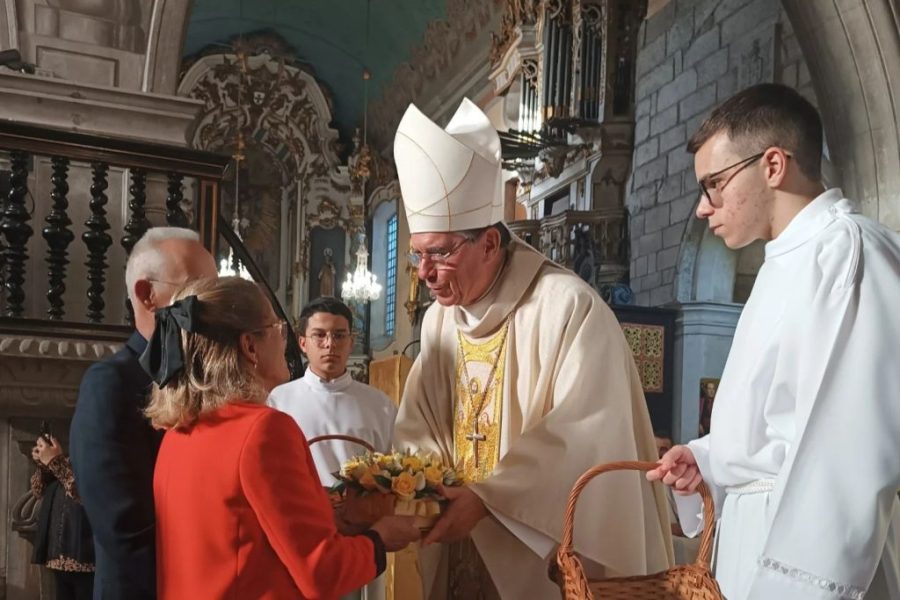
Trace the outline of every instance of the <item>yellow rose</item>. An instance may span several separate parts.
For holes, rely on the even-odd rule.
[[[377,463],[380,468],[385,469],[389,468],[394,461],[393,456],[389,455],[380,455],[377,459]]]
[[[439,466],[433,466],[426,467],[424,471],[425,478],[428,485],[434,488],[443,483],[443,469]]]
[[[412,500],[415,496],[416,482],[415,477],[405,471],[402,472],[392,480],[392,489],[395,494],[402,499],[407,500]]]
[[[366,489],[371,491],[377,489],[377,483],[374,476],[381,474],[381,470],[376,466],[373,465],[368,468],[359,479],[359,483]]]
[[[414,473],[422,470],[423,466],[422,460],[416,456],[412,455],[410,456],[406,456],[402,458],[401,465],[403,468],[408,470]]]

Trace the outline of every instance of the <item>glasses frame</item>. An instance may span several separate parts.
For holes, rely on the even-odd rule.
[[[261,333],[265,332],[268,328],[278,327],[280,335],[283,341],[287,342],[288,336],[288,325],[286,320],[279,320],[265,326],[261,328],[256,329],[249,332],[254,334]]]
[[[739,173],[764,156],[767,151],[763,151],[732,164],[718,171],[709,174],[700,179],[698,182],[702,195],[706,197],[707,201],[711,204],[713,203],[711,192],[721,192],[728,183]],[[710,181],[731,169],[738,167],[730,176],[720,183],[717,182],[714,187],[710,187]]]
[[[185,284],[185,282],[173,282],[165,280],[158,279],[152,278],[145,278],[145,280],[151,283],[156,283],[168,285],[176,288]]]
[[[423,260],[427,260],[432,263],[438,265],[443,265],[466,244],[475,242],[477,238],[475,239],[465,237],[457,244],[445,252],[430,252],[422,253],[415,251],[408,252],[408,261],[412,266],[417,268],[421,265]]]
[[[354,336],[354,332],[350,331],[351,332],[330,332],[322,333],[322,339],[320,340],[315,337],[314,334],[302,335],[303,338],[311,340],[313,344],[320,348],[324,348],[328,340],[330,339],[332,344],[341,344],[347,341],[352,340]],[[345,335],[347,336],[339,340],[335,335]]]

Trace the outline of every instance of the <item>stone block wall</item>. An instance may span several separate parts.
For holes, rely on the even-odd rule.
[[[638,304],[656,306],[676,300],[675,282],[681,244],[699,195],[693,168],[693,157],[684,150],[687,140],[716,105],[742,88],[765,81],[779,81],[797,88],[815,103],[810,77],[799,46],[779,0],[671,0],[644,22],[640,35],[637,65],[635,143],[633,169],[626,193],[626,203],[630,216],[631,256],[631,283]],[[744,301],[761,262],[761,253],[756,246],[739,258],[734,300]]]

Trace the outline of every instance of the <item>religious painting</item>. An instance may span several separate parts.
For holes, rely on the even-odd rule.
[[[700,385],[699,435],[702,436],[710,433],[711,414],[719,383],[719,379],[709,378],[701,378]]]
[[[322,296],[331,296],[340,297],[343,277],[346,277],[344,260],[346,244],[346,237],[345,232],[341,227],[325,228],[317,226],[310,229],[310,254],[309,301]]]
[[[632,353],[641,381],[653,428],[656,432],[667,432],[672,431],[673,399],[674,340],[675,312],[670,309],[615,305],[611,307],[616,315]]]
[[[278,165],[262,147],[252,143],[246,148],[246,158],[242,163],[236,184],[225,185],[222,190],[222,215],[233,227],[235,188],[239,199],[238,213],[239,217],[238,229],[245,246],[266,280],[276,290],[280,285],[282,174]],[[227,256],[228,248],[220,243],[218,260]]]

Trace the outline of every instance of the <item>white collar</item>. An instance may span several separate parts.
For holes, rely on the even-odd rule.
[[[840,188],[830,188],[815,198],[799,212],[792,219],[778,237],[765,244],[765,255],[766,259],[784,254],[799,247],[814,237],[832,222],[837,216],[839,212],[848,213],[857,212],[849,200],[844,199]]]
[[[348,388],[354,382],[348,369],[340,376],[332,380],[326,380],[319,377],[311,368],[308,367],[303,377],[303,379],[311,389],[333,393],[342,391]]]

